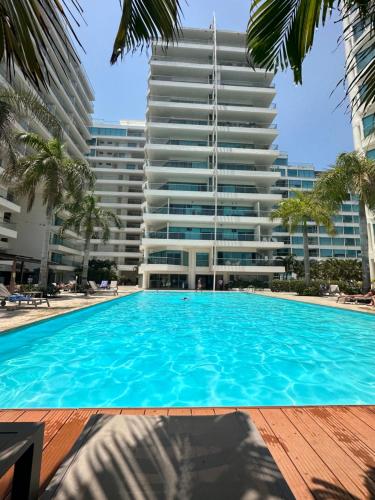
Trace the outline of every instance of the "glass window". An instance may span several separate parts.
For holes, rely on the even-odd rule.
[[[300,180],[289,180],[289,187],[294,188],[301,188],[302,186],[302,184]]]
[[[321,249],[320,252],[320,256],[323,257],[332,257],[333,252],[332,251],[331,249]]]
[[[329,237],[321,237],[319,238],[320,244],[321,245],[331,245],[332,243],[332,239]]]
[[[199,267],[208,267],[209,265],[209,254],[207,253],[196,253],[196,266]]]
[[[302,188],[305,189],[313,189],[314,184],[313,181],[302,181]]]
[[[292,236],[292,244],[298,245],[303,244],[303,237],[297,236]]]
[[[364,137],[366,137],[371,134],[374,130],[375,126],[375,114],[372,114],[367,116],[362,119]]]
[[[375,55],[375,48],[373,44],[372,46],[368,47],[365,49],[356,54],[356,60],[358,71],[360,71],[366,67],[373,59]]]
[[[92,135],[111,136],[127,136],[127,130],[125,129],[116,128],[102,127],[89,127],[89,131],[90,131]]]
[[[345,249],[334,249],[333,252],[333,257],[338,258],[345,258]]]

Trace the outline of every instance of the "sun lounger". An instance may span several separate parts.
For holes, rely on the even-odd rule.
[[[98,287],[94,281],[89,281],[89,286],[90,288],[89,293],[100,294],[108,294],[117,295],[117,288],[115,289],[103,289]]]
[[[99,286],[100,289],[107,289],[108,287],[108,280],[102,280]]]
[[[111,290],[116,291],[116,295],[118,292],[118,281],[111,281],[109,286],[109,290]]]
[[[16,304],[20,307],[22,303],[22,305],[31,305],[35,307],[44,303],[46,303],[49,308],[50,304],[47,298],[43,298],[41,295],[41,292],[32,292],[24,294],[17,293],[11,294],[8,290],[3,284],[0,284],[0,297],[7,300],[11,303]]]
[[[172,416],[166,417],[93,415],[78,440],[42,495],[40,500],[93,499],[109,499],[113,500],[128,499],[213,499],[217,500],[246,498],[273,499],[293,499],[294,497],[257,429],[247,414],[242,412],[213,416]]]

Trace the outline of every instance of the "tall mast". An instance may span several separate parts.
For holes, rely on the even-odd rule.
[[[213,178],[212,187],[214,195],[214,231],[213,254],[213,292],[216,288],[216,264],[217,260],[216,256],[217,250],[217,223],[218,201],[218,154],[217,147],[218,149],[217,140],[218,118],[218,83],[217,60],[217,53],[216,20],[215,14],[214,13],[212,26],[213,28],[213,132],[212,136],[213,156]]]

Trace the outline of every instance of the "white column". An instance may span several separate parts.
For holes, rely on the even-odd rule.
[[[193,250],[189,250],[189,261],[188,284],[188,288],[191,289],[195,289],[195,280],[196,272],[195,251]]]

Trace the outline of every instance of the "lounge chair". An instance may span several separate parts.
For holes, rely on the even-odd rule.
[[[99,286],[100,289],[107,289],[108,287],[108,280],[102,280]]]
[[[16,293],[12,294],[3,284],[0,284],[0,297],[10,302],[18,305],[19,308],[21,305],[31,305],[35,307],[44,303],[46,303],[49,308],[50,306],[48,298],[41,297],[41,292],[32,292],[24,294]]]
[[[90,289],[89,288],[89,293],[98,294],[108,294],[117,295],[117,289],[102,289],[97,286],[97,284],[93,281],[89,281],[89,285]]]
[[[347,295],[343,295],[338,297],[336,302],[338,303],[349,304],[362,304],[375,305],[375,291],[370,291],[369,293],[365,294]]]
[[[215,416],[171,416],[167,417],[94,415],[90,419],[78,440],[42,495],[41,500],[83,499],[88,500],[101,498],[114,500],[127,499],[213,499],[217,500],[242,498],[283,499],[294,499],[293,495],[256,427],[246,413],[237,412]]]
[[[109,290],[112,290],[116,292],[117,295],[118,293],[118,281],[114,280],[116,281],[111,281],[109,285]]]

